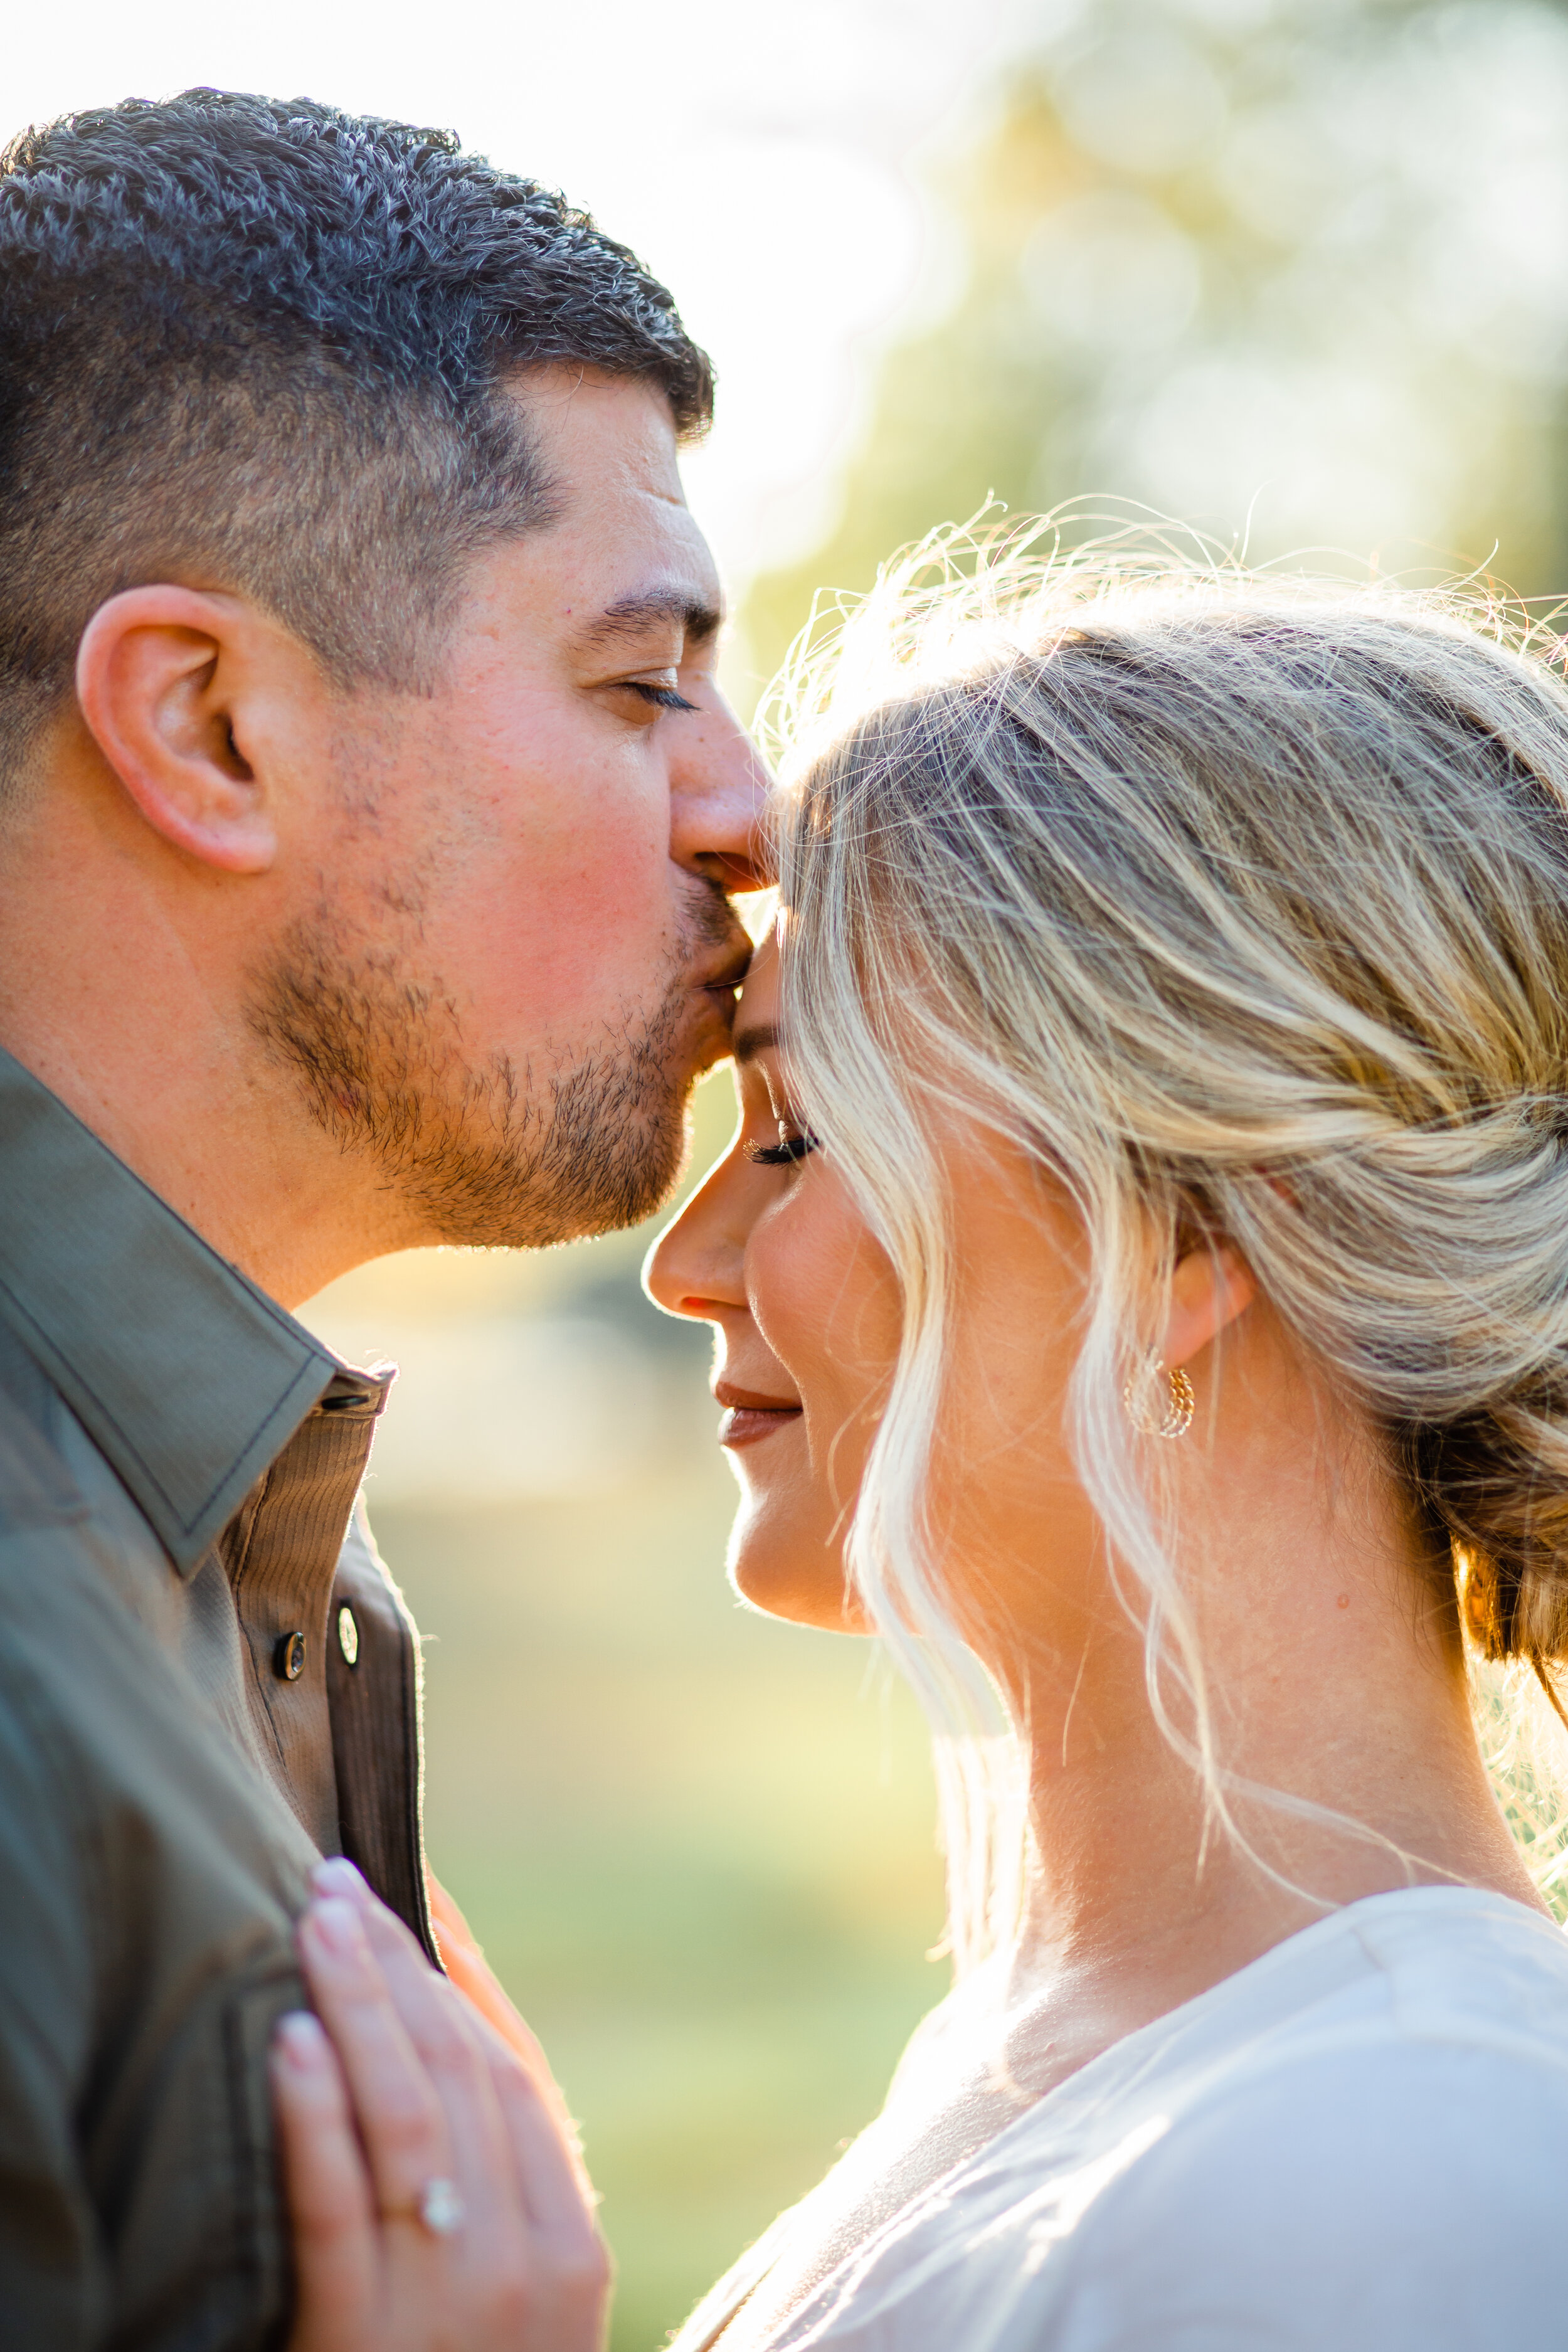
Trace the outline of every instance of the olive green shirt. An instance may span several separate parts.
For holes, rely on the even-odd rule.
[[[434,1951],[423,1892],[417,1643],[354,1505],[391,1376],[353,1373],[213,1251],[25,1069],[0,1052],[0,2344],[61,2352],[85,2347],[252,2347],[283,2340],[289,2291],[265,2067],[273,2021],[301,1998],[290,1934],[316,1857],[346,1851]]]

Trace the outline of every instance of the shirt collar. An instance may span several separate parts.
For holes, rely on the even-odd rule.
[[[0,1312],[48,1375],[125,1484],[182,1573],[188,1574],[323,1393],[345,1373],[334,1357],[258,1287],[224,1260],[28,1071],[0,1049]],[[385,1383],[364,1377],[365,1394]]]

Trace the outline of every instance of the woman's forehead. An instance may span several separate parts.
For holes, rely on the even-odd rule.
[[[776,940],[771,931],[758,945],[737,999],[736,1029],[775,1024],[779,1008],[779,968]]]

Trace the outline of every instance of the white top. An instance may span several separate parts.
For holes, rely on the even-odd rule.
[[[914,2198],[825,2279],[768,2339],[769,2351],[831,2346],[835,2352],[1483,2352],[1568,2346],[1568,1939],[1545,1918],[1506,1898],[1467,1888],[1424,1887],[1367,1898],[1328,1916],[1172,2013],[1114,2044]],[[712,2341],[812,2208],[812,2198],[783,2217],[693,2314],[670,2352],[696,2352]]]

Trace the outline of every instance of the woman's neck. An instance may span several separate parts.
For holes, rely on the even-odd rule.
[[[1205,1989],[1339,1904],[1415,1884],[1475,1884],[1536,1906],[1540,1902],[1494,1797],[1474,1734],[1454,1609],[1423,1563],[1406,1508],[1378,1462],[1349,1433],[1321,1426],[1285,1461],[1256,1443],[1231,1444],[1217,1432],[1179,1502],[1185,1539],[1178,1570],[1191,1602],[1196,1659],[1203,1672],[1210,1759],[1209,1790],[1194,1760],[1200,1731],[1173,1634],[1166,1637],[1161,1695],[1187,1752],[1159,1727],[1148,1697],[1142,1635],[1106,1589],[1095,1613],[1031,1646],[1027,1692],[1034,1801],[1027,1950],[1080,1992],[1112,2037]]]

